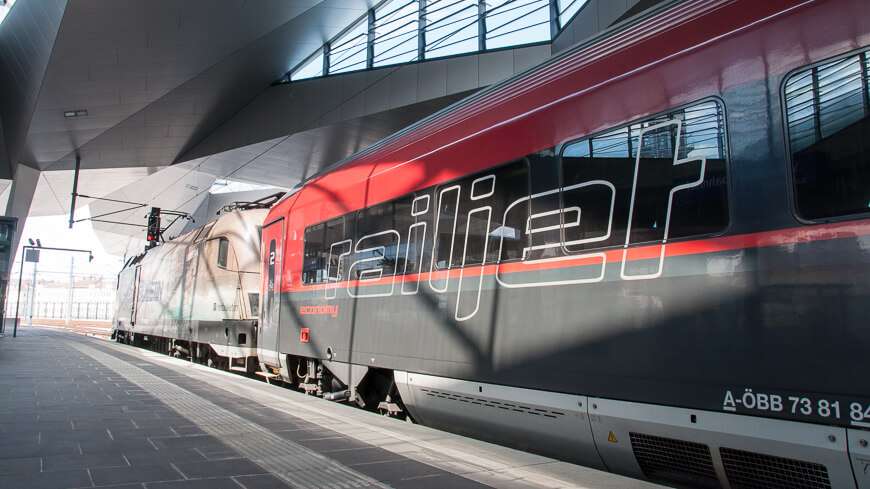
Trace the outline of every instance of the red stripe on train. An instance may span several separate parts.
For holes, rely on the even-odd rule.
[[[674,257],[710,253],[740,249],[756,248],[836,239],[851,238],[870,235],[870,219],[857,221],[805,227],[666,244],[665,257]],[[623,260],[623,249],[603,251],[591,250],[585,254],[573,257],[564,257],[557,261],[527,262],[510,262],[497,265],[473,266],[462,269],[455,269],[385,277],[379,280],[363,281],[358,280],[291,287],[291,290],[319,290],[345,287],[387,285],[398,283],[433,280],[456,279],[460,277],[474,277],[482,275],[493,275],[497,273],[512,273],[555,269],[588,265],[601,264],[600,255],[604,254],[607,263],[617,263]],[[659,258],[661,251],[661,245],[657,245],[631,248],[626,261]]]

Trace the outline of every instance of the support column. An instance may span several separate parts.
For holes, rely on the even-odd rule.
[[[39,180],[40,172],[37,170],[21,164],[18,164],[14,174],[11,192],[7,203],[5,215],[10,216],[18,217],[18,232],[16,233],[12,249],[17,253],[18,247],[33,198]]]

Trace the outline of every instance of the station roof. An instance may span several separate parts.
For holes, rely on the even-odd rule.
[[[193,213],[205,207],[212,184],[233,181],[288,190],[317,171],[373,143],[480,88],[533,65],[556,50],[549,44],[420,63],[407,68],[395,66],[280,85],[275,83],[381,2],[374,0],[170,0],[18,0],[0,28],[0,122],[4,136],[0,144],[0,189],[8,191],[18,164],[40,171],[29,216],[69,214],[76,159],[80,159],[81,173],[76,208],[90,203],[92,215],[123,208],[120,204],[94,200],[88,197],[110,198]],[[139,209],[112,217],[141,227],[107,224],[94,225],[109,252],[120,254],[141,247],[147,210]],[[590,0],[583,35],[595,33],[646,1],[609,2]]]

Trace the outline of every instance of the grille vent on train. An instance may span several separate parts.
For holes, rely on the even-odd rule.
[[[493,400],[491,399],[460,395],[431,389],[421,388],[420,390],[428,396],[441,398],[447,400],[462,402],[489,408],[497,408],[502,410],[552,418],[556,418],[564,416],[564,412],[555,411],[534,407]]]
[[[680,487],[717,489],[721,488],[713,466],[711,453],[708,445],[681,440],[667,438],[632,432],[629,436],[635,456],[644,474],[650,481]]]
[[[733,489],[831,489],[827,468],[820,464],[722,447],[720,450],[727,477]]]

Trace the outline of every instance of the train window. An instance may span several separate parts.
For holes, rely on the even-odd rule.
[[[347,232],[345,225],[347,219],[343,216],[338,218],[311,226],[304,231],[304,239],[302,280],[304,284],[313,284],[327,282],[328,263],[331,244],[340,242],[346,238]]]
[[[784,105],[787,124],[795,206],[798,217],[808,220],[821,220],[867,213],[870,209],[870,89],[867,82],[870,76],[869,51],[864,51],[802,70],[789,76],[784,85]]]
[[[337,243],[341,243],[350,237],[350,230],[346,228],[348,220],[344,216],[325,222],[325,248],[322,250],[323,260],[328,272],[330,268],[335,269],[337,264],[338,257],[335,252],[339,254],[344,249],[338,250]],[[325,281],[334,281],[338,279],[333,273],[333,277],[325,276]]]
[[[302,280],[304,284],[313,284],[322,282],[324,266],[320,263],[321,259],[321,253],[325,246],[325,238],[324,234],[325,230],[325,223],[319,223],[306,228],[304,232],[304,244],[302,274]]]
[[[227,268],[227,264],[229,247],[229,243],[227,238],[219,238],[218,252],[217,259],[217,263],[218,267],[225,269]]]
[[[599,247],[624,245],[722,232],[729,223],[724,115],[722,105],[717,101],[710,100],[566,145],[562,153],[563,177],[562,202],[564,216],[570,216],[569,210],[574,210],[579,218],[570,224],[563,218],[563,242],[567,251],[574,252]]]
[[[436,194],[438,214],[435,250],[435,267],[441,269],[478,265],[521,258],[527,243],[524,231],[528,215],[529,180],[528,173],[528,163],[523,159],[492,170],[476,174],[438,188]]]
[[[375,205],[357,212],[356,266],[353,272],[355,278],[362,278],[376,274],[383,276],[402,274],[406,268],[413,269],[414,264],[405,260],[413,261],[415,254],[412,249],[409,254],[407,238],[410,226],[416,221],[412,214],[413,206],[413,195],[388,202]]]

